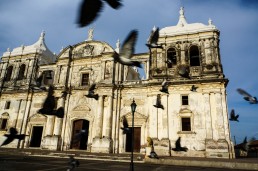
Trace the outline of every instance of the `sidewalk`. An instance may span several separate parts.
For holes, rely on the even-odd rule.
[[[232,169],[253,170],[258,170],[258,158],[252,158],[230,159],[211,158],[187,157],[160,157],[160,159],[156,159],[144,158],[143,154],[136,153],[134,156],[134,163],[142,163],[163,164],[168,165],[191,166],[202,167],[225,168]],[[75,156],[77,159],[94,160],[112,161],[123,162],[130,162],[131,158],[131,153],[115,154],[97,153],[93,153],[82,151],[75,151],[71,150],[65,151],[55,151],[35,149],[24,149],[4,148],[0,148],[0,153],[6,153],[19,155],[23,155],[49,157],[61,157],[65,158],[71,155]]]

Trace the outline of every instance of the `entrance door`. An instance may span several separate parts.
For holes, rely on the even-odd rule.
[[[33,126],[31,139],[30,143],[30,147],[40,147],[41,143],[42,136],[43,130],[43,126]]]
[[[77,149],[86,150],[87,148],[88,139],[89,125],[89,121],[81,119],[82,120],[77,120],[73,122],[73,131],[71,145],[71,149]]]
[[[134,127],[134,150],[132,151],[136,152],[140,152],[140,146],[141,132],[141,128],[139,127]],[[126,135],[126,152],[131,152],[132,150],[132,135],[133,134],[129,133],[127,134]]]

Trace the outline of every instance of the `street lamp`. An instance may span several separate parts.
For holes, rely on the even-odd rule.
[[[133,157],[134,145],[134,113],[136,109],[137,106],[133,98],[133,101],[131,105],[132,117],[132,134],[131,132],[132,137],[131,140],[132,138],[132,142],[131,146],[132,144],[131,151],[131,159],[130,170],[133,171],[134,171]]]

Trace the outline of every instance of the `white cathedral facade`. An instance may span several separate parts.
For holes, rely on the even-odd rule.
[[[182,156],[220,158],[234,158],[234,151],[230,136],[226,91],[228,80],[223,73],[219,45],[220,32],[209,19],[208,24],[196,23],[187,23],[184,14],[183,8],[181,8],[178,24],[160,29],[160,35],[158,43],[162,45],[163,49],[152,48],[147,53],[135,54],[132,58],[141,62],[144,67],[146,78],[141,79],[137,69],[119,64],[114,62],[112,55],[119,52],[120,45],[118,41],[115,49],[106,42],[92,39],[94,34],[90,31],[88,40],[66,47],[57,55],[53,54],[47,47],[44,41],[45,32],[41,33],[39,40],[30,46],[23,46],[7,50],[0,59],[0,144],[6,138],[2,135],[7,134],[10,127],[15,127],[19,133],[29,135],[22,141],[15,140],[5,147],[12,148],[31,148],[68,151],[73,150],[85,150],[89,152],[114,153],[125,153],[134,150],[134,152],[144,153],[148,137],[152,138],[155,152],[161,156]],[[57,103],[57,107],[64,107],[65,114],[63,118],[37,113],[47,96],[47,91],[30,88],[40,74],[43,74],[42,85],[48,89],[49,85],[54,85],[54,93]],[[132,120],[131,104],[134,99],[137,106],[134,116],[134,149],[131,148],[132,139],[130,134],[123,134],[121,129],[124,117],[126,117],[131,128]],[[89,88],[94,82],[96,86],[95,93],[99,95],[98,100],[85,97]],[[178,152],[172,150],[178,137],[181,137],[181,145],[188,148],[187,152]],[[189,69],[189,78],[185,78],[179,75],[178,71],[182,66]],[[166,78],[169,94],[160,92],[161,84]],[[86,136],[78,141],[74,141],[74,137],[82,130],[86,130]],[[160,96],[164,110],[153,106],[156,102],[157,96]],[[193,85],[199,88],[195,91],[190,91]],[[172,65],[167,61],[172,61]]]

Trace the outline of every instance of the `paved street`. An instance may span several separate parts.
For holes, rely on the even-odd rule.
[[[66,171],[68,168],[68,158],[64,158],[56,157],[58,158],[48,157],[26,156],[24,156],[1,154],[0,159],[0,171]],[[87,160],[79,159],[81,165],[73,171],[128,171],[130,163],[124,162],[119,162],[95,160]],[[198,167],[173,166],[163,165],[159,165],[139,163],[135,163],[135,171],[197,171],[201,170],[202,171],[218,171],[231,170],[229,169],[206,168]]]

